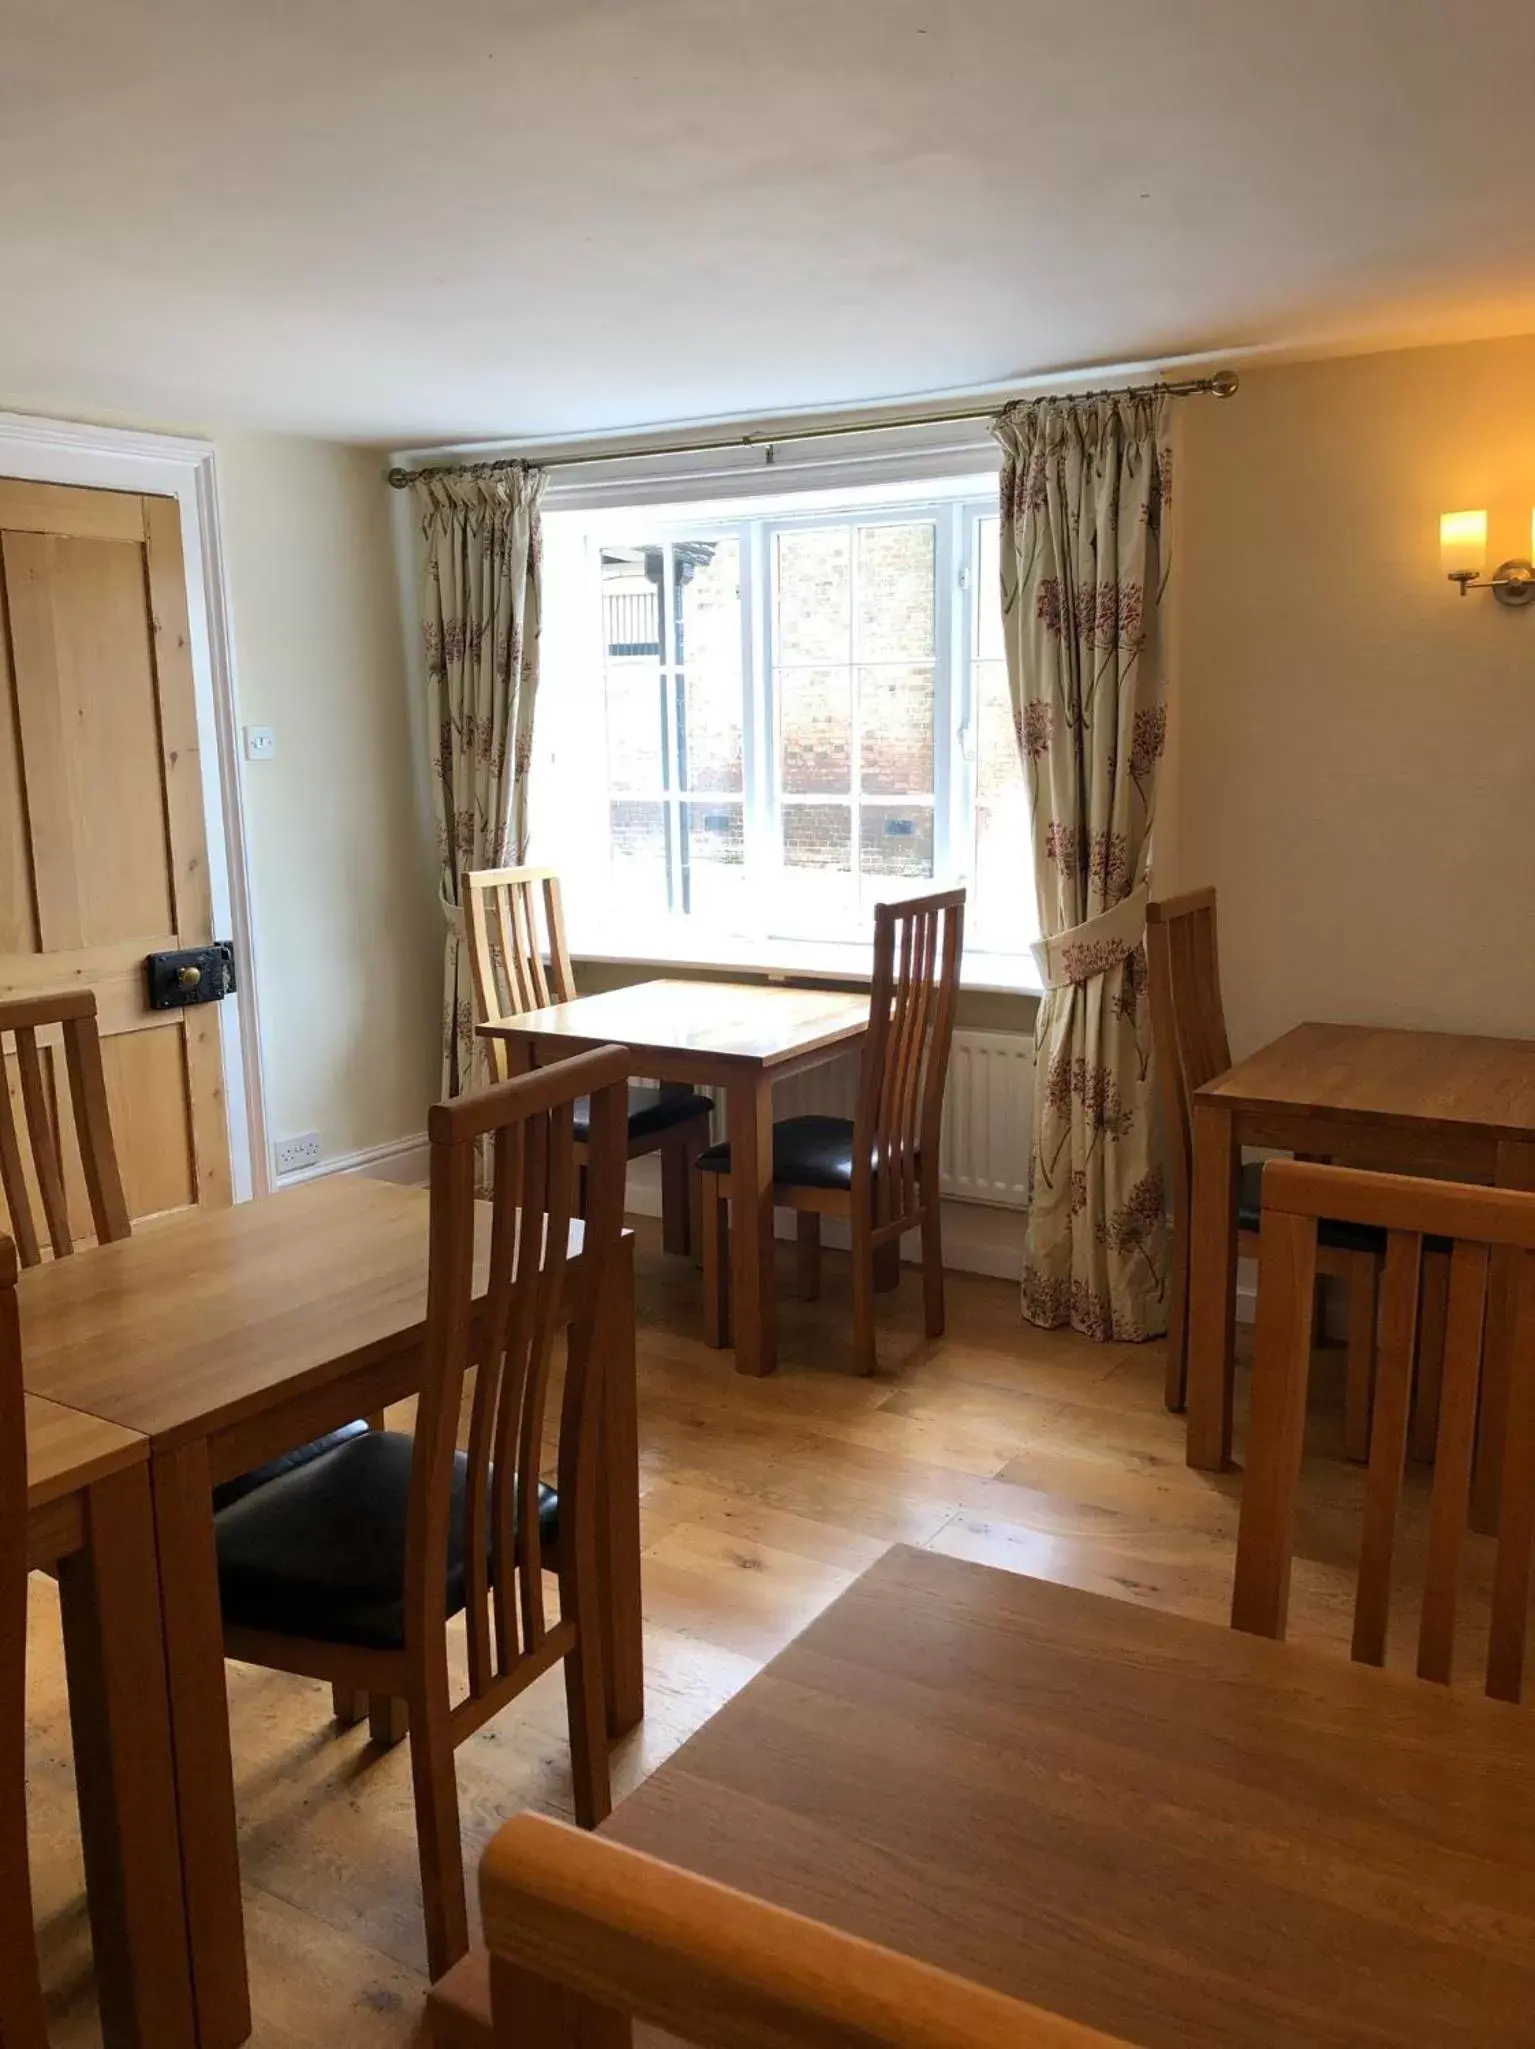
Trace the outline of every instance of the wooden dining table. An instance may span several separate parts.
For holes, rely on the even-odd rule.
[[[635,1055],[635,1071],[662,1082],[721,1088],[725,1092],[727,1134],[731,1149],[731,1290],[733,1339],[738,1371],[758,1376],[772,1372],[776,1364],[776,1322],[773,1284],[773,1084],[838,1056],[867,1036],[869,1017],[868,995],[825,989],[660,979],[596,994],[481,1024],[480,1034],[506,1044],[512,1073],[607,1043],[625,1044]]]
[[[131,1430],[30,1395],[25,1400],[28,1567],[57,1573],[90,1924],[103,2039],[106,2049],[191,2049],[195,2036],[179,1849],[147,1440]]]
[[[233,2049],[251,2030],[211,1489],[351,1420],[408,1398],[419,1390],[428,1275],[428,1198],[424,1191],[353,1176],[333,1176],[239,1207],[184,1212],[78,1257],[30,1270],[18,1292],[26,1390],[100,1419],[145,1441],[169,1695],[169,1722],[197,2035],[204,2049]],[[602,1310],[603,1404],[599,1437],[604,1670],[610,1734],[630,1729],[643,1715],[632,1242],[628,1235]],[[579,1224],[573,1224],[571,1284],[580,1285]],[[476,1285],[485,1286],[488,1230]]]
[[[1189,1295],[1187,1460],[1191,1466],[1218,1471],[1231,1457],[1236,1253],[1236,1183],[1243,1145],[1280,1148],[1347,1164],[1535,1189],[1535,1041],[1308,1021],[1233,1066],[1194,1093]],[[1501,1445],[1507,1401],[1511,1303],[1508,1258],[1495,1257],[1488,1334],[1488,1367],[1481,1425],[1484,1443]],[[1495,1517],[1498,1458],[1479,1457],[1477,1521],[1485,1529]]]
[[[1149,2049],[1507,2049],[1530,2042],[1535,2011],[1535,1756],[1526,1712],[1484,1697],[995,1568],[896,1546],[616,1809],[601,1832],[632,1848]],[[434,1991],[444,2042],[478,2043],[487,1997],[481,1952]]]

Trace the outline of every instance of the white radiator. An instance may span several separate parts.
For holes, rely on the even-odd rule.
[[[942,1194],[952,1199],[1018,1210],[1026,1208],[1033,1074],[1033,1040],[1026,1034],[959,1030],[953,1036],[939,1166]],[[774,1087],[776,1117],[814,1113],[851,1116],[855,1106],[858,1071],[857,1054],[849,1054],[790,1078]]]

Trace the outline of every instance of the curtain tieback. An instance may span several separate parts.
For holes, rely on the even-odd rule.
[[[439,898],[450,935],[463,939],[466,935],[465,915],[461,905],[450,900],[444,891],[440,890]]]
[[[1123,963],[1140,945],[1144,935],[1149,886],[1144,884],[1101,914],[1033,944],[1032,951],[1046,991],[1078,985]]]

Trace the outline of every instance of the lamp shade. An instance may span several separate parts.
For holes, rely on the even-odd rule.
[[[1442,571],[1447,576],[1480,576],[1486,564],[1487,518],[1485,510],[1446,512],[1440,517],[1440,550]]]

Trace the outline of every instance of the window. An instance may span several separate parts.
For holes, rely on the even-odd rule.
[[[966,950],[1022,957],[1036,934],[1028,823],[1003,656],[994,499],[759,508],[725,520],[704,507],[546,514],[545,641],[539,729],[557,728],[553,749],[535,764],[532,803],[536,854],[562,867],[577,947],[693,958],[731,940],[805,944],[867,942],[875,902],[958,881],[970,889]]]

